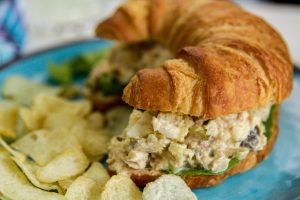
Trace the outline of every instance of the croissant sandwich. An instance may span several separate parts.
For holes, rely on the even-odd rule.
[[[132,78],[124,90],[122,98],[126,103],[135,108],[130,117],[129,123],[123,133],[112,140],[110,145],[108,162],[111,173],[127,173],[140,187],[166,173],[171,173],[181,176],[191,188],[207,187],[219,184],[231,175],[244,172],[254,167],[269,155],[277,137],[279,106],[281,102],[289,96],[292,88],[292,66],[288,50],[285,43],[277,32],[261,18],[247,12],[232,2],[212,0],[131,0],[122,5],[112,16],[98,26],[97,33],[100,37],[117,40],[127,43],[151,42],[159,44],[175,55],[172,59],[163,60],[160,68],[142,69]]]

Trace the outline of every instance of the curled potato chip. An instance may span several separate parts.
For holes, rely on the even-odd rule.
[[[104,128],[105,123],[105,119],[104,115],[99,112],[94,112],[90,114],[87,118],[87,119],[89,126],[95,129],[100,129]]]
[[[166,200],[164,199],[173,200],[197,200],[197,198],[195,195],[182,179],[178,176],[174,175],[164,175],[159,178],[153,182],[148,183],[144,189],[143,194],[143,200]]]
[[[50,113],[68,113],[80,116],[87,116],[91,111],[92,107],[89,101],[83,100],[77,101],[73,101],[65,100],[65,99],[53,96],[43,95],[36,95],[33,100],[33,103],[32,110],[35,110],[41,114],[46,116]]]
[[[112,178],[107,182],[103,191],[101,195],[101,200],[117,200],[124,199],[137,200],[141,200],[142,198],[142,194],[139,189],[134,183],[128,176],[121,174],[117,174],[119,175],[112,176]]]
[[[78,137],[78,139],[82,145],[83,149],[84,152],[91,161],[98,161],[103,158],[103,156],[107,153],[108,149],[108,146],[110,138],[108,134],[105,130],[96,130],[88,129],[81,127],[75,127],[71,132]]]
[[[40,166],[43,166],[51,160],[53,159],[53,157],[65,150],[72,147],[73,148],[81,149],[81,146],[76,136],[69,133],[69,131],[65,129],[58,129],[49,131],[45,130],[41,130],[35,131],[26,135],[13,143],[12,144],[13,147],[32,157]]]
[[[66,194],[67,199],[74,200],[98,200],[100,199],[100,195],[104,187],[104,186],[109,179],[110,177],[107,171],[102,165],[102,164],[98,162],[94,162],[84,174],[76,179],[68,188]]]
[[[103,187],[110,178],[110,177],[107,171],[102,165],[101,163],[97,162],[93,162],[89,169],[83,174],[83,176],[91,179],[95,181],[99,184],[103,186]]]
[[[82,149],[74,148],[69,148],[71,149],[67,149],[63,152],[55,157],[48,163],[37,171],[37,176],[39,180],[45,183],[54,183],[54,182],[70,178],[78,175],[84,172],[87,167],[88,167],[89,163],[89,161],[85,155],[81,150]]]
[[[74,127],[81,127],[86,129],[90,128],[88,127],[88,123],[84,118],[74,114],[66,113],[62,113],[58,112],[60,113],[52,113],[48,115],[44,122],[43,128],[49,130],[53,130],[62,127],[68,130],[70,130]]]
[[[15,138],[16,136],[16,130],[18,119],[18,107],[14,104],[10,102],[6,101],[0,100],[0,135],[10,138]]]
[[[0,175],[1,179],[0,184],[0,190],[3,196],[9,199],[16,200],[65,200],[65,196],[52,192],[48,192],[37,188],[31,185],[25,176],[10,157],[9,153],[0,150]]]
[[[59,87],[55,87],[40,83],[32,81],[24,77],[17,75],[15,76],[11,76],[7,78],[4,82],[2,90],[3,96],[9,99],[13,100],[19,104],[24,105],[30,105],[32,101],[33,96],[34,96],[38,94],[57,95],[63,90]]]
[[[58,183],[60,187],[63,191],[65,193],[70,186],[74,181],[74,179],[75,181],[77,177],[74,178],[74,177],[66,179],[59,181],[58,182]]]
[[[56,185],[55,184],[51,184],[41,183],[37,178],[35,174],[37,172],[36,171],[41,167],[37,165],[31,157],[27,156],[23,153],[16,150],[12,148],[7,144],[3,140],[0,136],[0,142],[3,147],[11,154],[11,157],[33,185],[41,189],[49,191],[56,191],[60,193],[62,193],[60,188]]]
[[[10,200],[12,199],[8,199],[7,197],[4,197],[1,193],[0,195],[0,200]]]
[[[100,200],[102,189],[103,189],[100,184],[93,180],[87,177],[81,176],[77,178],[68,189],[65,195],[68,200]]]
[[[66,118],[62,119],[63,116],[68,116],[68,114],[72,116],[77,116],[77,118],[84,117],[88,115],[91,111],[91,104],[87,101],[83,100],[79,101],[71,101],[63,99],[58,97],[43,95],[36,95],[33,100],[33,105],[29,108],[25,108],[21,109],[20,114],[21,118],[29,132],[40,129],[44,127],[44,124],[47,118],[50,118],[46,125],[52,128],[55,125],[63,125],[64,128],[63,121],[72,122]],[[59,121],[54,119],[59,116],[61,120],[60,124],[58,124]],[[56,116],[51,117],[53,113]],[[74,124],[67,124],[69,126]]]
[[[44,120],[44,116],[42,115],[38,112],[34,110],[30,110],[29,108],[21,108],[20,111],[20,117],[22,122],[27,131],[31,131],[41,129],[43,125]]]

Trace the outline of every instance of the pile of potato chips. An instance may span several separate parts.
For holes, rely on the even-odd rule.
[[[180,178],[171,175],[163,177],[146,187],[143,194],[127,175],[116,175],[111,178],[101,163],[106,154],[110,138],[114,135],[120,133],[127,122],[130,110],[123,108],[117,108],[105,114],[91,110],[92,106],[89,101],[83,99],[74,101],[58,97],[60,88],[52,88],[46,85],[33,83],[21,77],[12,77],[4,83],[3,96],[7,98],[0,101],[0,200],[99,200],[130,199],[134,200],[145,199],[163,199],[167,196],[158,196],[156,190],[169,187],[161,187],[160,184],[166,184],[165,179],[170,179],[169,190],[183,191],[187,199],[197,199],[191,191]],[[158,195],[164,194],[179,196],[170,192],[164,191]],[[26,86],[20,92],[21,85]]]

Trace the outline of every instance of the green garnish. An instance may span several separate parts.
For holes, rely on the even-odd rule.
[[[162,172],[170,174],[173,174],[183,176],[203,175],[218,175],[222,174],[231,169],[237,164],[240,162],[237,158],[234,158],[230,160],[228,167],[225,171],[219,172],[213,172],[208,170],[198,169],[186,168],[182,168],[175,170],[176,171],[170,169],[166,170],[162,170]],[[276,105],[273,105],[271,108],[270,113],[268,119],[264,122],[263,122],[265,127],[265,131],[264,133],[268,140],[271,138],[272,134],[272,130],[274,119],[274,117],[276,109]]]
[[[94,67],[95,63],[103,59],[107,56],[107,49],[105,49],[98,52],[80,55],[76,57],[69,61],[62,64],[56,64],[50,63],[48,66],[48,71],[50,78],[58,83],[63,84],[68,84],[72,82],[76,77],[81,76],[87,75],[92,69]]]
[[[73,79],[72,70],[69,64],[56,65],[51,63],[51,64],[48,65],[48,72],[51,78],[52,79],[57,82],[61,84],[67,84],[71,83]]]
[[[106,96],[116,95],[121,94],[122,91],[125,86],[125,84],[120,83],[117,79],[113,74],[103,74],[97,81],[95,90],[99,90]]]

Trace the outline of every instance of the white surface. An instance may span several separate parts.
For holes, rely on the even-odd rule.
[[[106,17],[114,11],[117,6],[123,0],[24,0],[25,14],[25,19],[27,27],[27,41],[24,53],[28,53],[60,44],[71,41],[94,37],[94,29],[98,22]]]
[[[100,20],[111,14],[115,9],[123,0],[39,0],[27,0],[24,2],[26,10],[26,16],[28,27],[28,39],[25,51],[26,53],[53,46],[66,42],[81,39],[94,37],[94,28]],[[300,5],[277,4],[253,0],[236,0],[236,2],[240,4],[246,9],[264,18],[279,31],[287,42],[291,52],[294,62],[300,65]]]

